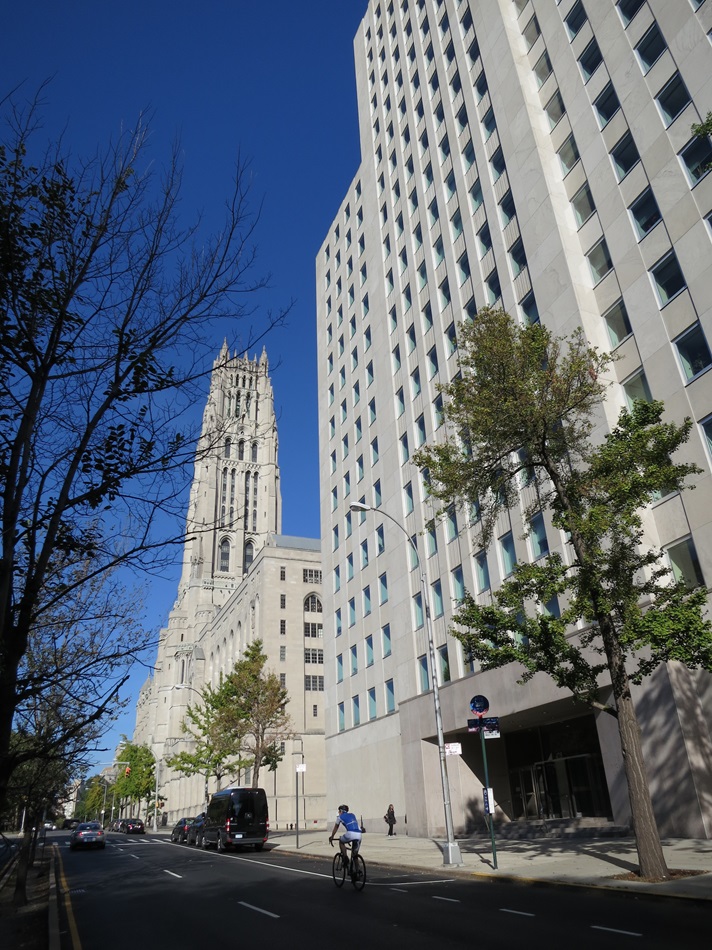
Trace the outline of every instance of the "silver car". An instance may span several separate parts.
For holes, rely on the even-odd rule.
[[[70,835],[69,846],[71,850],[87,847],[90,848],[94,847],[104,849],[106,845],[104,831],[99,821],[79,823]]]

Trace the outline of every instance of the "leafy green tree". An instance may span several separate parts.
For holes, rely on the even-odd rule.
[[[155,758],[149,747],[134,744],[125,740],[120,747],[117,753],[117,761],[128,762],[128,766],[120,766],[115,785],[117,796],[121,799],[127,800],[133,808],[134,803],[140,804],[143,800],[147,802],[146,812],[148,812],[148,803],[155,795]]]
[[[242,753],[249,760],[252,770],[252,786],[258,787],[261,767],[267,764],[272,771],[281,757],[280,748],[281,741],[290,737],[295,730],[286,709],[289,698],[287,689],[281,686],[276,674],[265,669],[267,659],[261,639],[257,639],[250,644],[222,685],[226,699],[220,717],[225,727],[235,736],[239,736]]]
[[[201,691],[201,704],[187,707],[185,718],[181,724],[181,731],[193,741],[192,751],[183,751],[166,759],[168,766],[188,776],[201,775],[205,778],[206,799],[209,778],[214,777],[219,789],[224,775],[235,773],[249,763],[240,756],[242,736],[225,728],[222,715],[227,699],[223,681],[216,690],[208,684]]]
[[[631,687],[665,661],[677,660],[693,668],[712,669],[712,631],[704,615],[707,591],[673,579],[660,551],[643,543],[643,511],[660,494],[684,489],[696,466],[673,461],[676,452],[688,439],[691,423],[663,422],[663,404],[637,401],[631,411],[622,410],[617,424],[600,443],[592,439],[607,385],[603,378],[611,359],[588,345],[579,331],[567,339],[555,338],[543,325],[520,326],[503,311],[485,310],[470,324],[463,324],[459,344],[460,375],[445,387],[448,434],[444,442],[416,453],[415,463],[429,470],[433,495],[446,507],[456,503],[475,515],[472,527],[484,546],[491,542],[498,515],[519,503],[522,481],[530,486],[525,524],[546,509],[569,540],[564,558],[554,553],[518,567],[495,593],[492,605],[481,605],[468,592],[454,618],[454,632],[485,671],[514,661],[522,666],[521,683],[544,671],[577,699],[616,717],[642,876],[659,880],[668,876],[652,807]],[[601,700],[607,678],[612,685],[612,703]],[[572,637],[573,624],[583,622],[583,632]]]
[[[75,600],[80,587],[118,564],[154,571],[172,557],[165,514],[181,515],[180,489],[187,481],[197,423],[188,416],[213,361],[213,326],[227,317],[235,331],[254,316],[254,295],[267,281],[253,275],[256,217],[249,205],[249,170],[238,162],[222,229],[213,238],[201,232],[200,224],[186,224],[179,207],[181,176],[178,146],[162,171],[148,156],[148,130],[142,122],[86,161],[75,157],[63,144],[41,141],[41,119],[34,104],[25,110],[5,99],[0,146],[0,640],[0,807],[17,761],[9,759],[10,738],[23,687],[19,680],[34,630],[47,627],[48,614]],[[263,327],[280,323],[283,314],[266,314]],[[240,344],[243,350],[255,344],[250,330]],[[177,522],[172,541],[183,540]]]

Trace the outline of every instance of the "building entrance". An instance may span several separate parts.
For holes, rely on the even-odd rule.
[[[585,716],[512,734],[506,740],[511,798],[511,820],[517,820],[610,817],[611,809],[593,716]]]
[[[512,794],[513,820],[546,818],[608,817],[609,810],[607,789],[602,783],[602,767],[599,759],[590,754],[585,754],[535,763],[531,766],[510,771],[510,783]]]

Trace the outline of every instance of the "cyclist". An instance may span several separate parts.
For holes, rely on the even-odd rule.
[[[348,841],[361,843],[362,835],[359,821],[354,814],[349,811],[348,805],[343,804],[338,806],[338,815],[329,839],[331,845],[340,825],[344,826],[344,832],[339,839],[339,846],[341,853],[344,866],[348,867],[348,854],[345,843]],[[357,850],[359,845],[355,845]]]

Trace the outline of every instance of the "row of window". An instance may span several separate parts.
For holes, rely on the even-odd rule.
[[[394,683],[392,679],[387,679],[383,685],[383,699],[385,715],[395,712],[396,706],[395,698]],[[376,686],[367,690],[367,715],[370,722],[378,717],[378,707]],[[361,699],[359,695],[351,697],[351,726],[355,727],[361,724]],[[340,733],[346,729],[345,705],[343,701],[337,704],[337,726]]]

